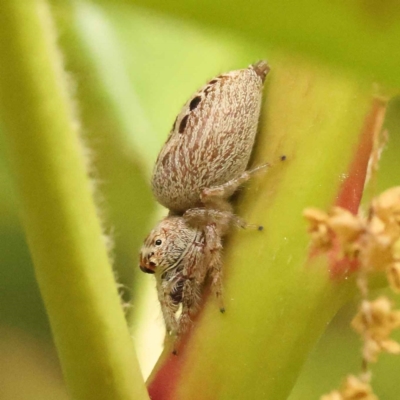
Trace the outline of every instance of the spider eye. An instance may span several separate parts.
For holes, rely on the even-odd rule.
[[[157,246],[160,246],[162,244],[162,240],[161,239],[157,239],[155,242],[156,247]]]

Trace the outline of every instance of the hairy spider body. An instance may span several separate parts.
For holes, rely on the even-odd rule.
[[[229,72],[211,80],[188,101],[176,119],[170,134],[156,161],[152,181],[152,189],[157,200],[171,212],[152,230],[142,246],[140,257],[140,268],[146,273],[155,273],[158,295],[166,325],[167,332],[178,337],[187,330],[193,317],[198,310],[205,279],[210,276],[212,289],[220,301],[220,310],[224,311],[222,300],[222,264],[221,260],[222,238],[234,224],[245,228],[247,224],[233,213],[229,198],[241,184],[248,180],[252,174],[266,165],[246,171],[256,135],[262,97],[263,84],[269,68],[265,61],[261,61],[245,69]],[[176,316],[181,304],[181,314]]]

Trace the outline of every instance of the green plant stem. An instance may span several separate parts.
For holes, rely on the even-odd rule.
[[[13,166],[16,185],[19,192],[22,218],[35,266],[36,275],[48,314],[65,377],[72,399],[148,399],[120,303],[106,249],[105,242],[86,171],[84,151],[77,132],[77,122],[72,112],[60,55],[55,44],[55,37],[48,5],[43,1],[6,0],[2,2],[0,13],[0,97],[1,115],[9,145],[8,151]]]
[[[343,79],[336,74],[292,58],[271,60],[271,72],[267,79],[266,96],[253,165],[260,165],[268,161],[273,165],[268,172],[254,177],[239,200],[238,214],[250,222],[265,226],[264,232],[234,231],[226,243],[224,257],[224,298],[226,313],[221,315],[214,297],[210,296],[192,330],[184,340],[177,358],[170,354],[170,348],[165,351],[149,381],[149,392],[154,400],[266,399],[281,400],[287,399],[308,354],[337,311],[355,292],[354,281],[343,265],[340,271],[330,257],[310,255],[307,225],[302,215],[304,208],[314,206],[326,209],[338,203],[345,178],[353,178],[353,161],[358,159],[359,143],[372,134],[365,135],[365,117],[370,113],[371,95],[369,90],[348,79]],[[357,169],[360,192],[362,190],[368,158]],[[361,196],[349,196],[345,207],[356,209]],[[356,192],[355,186],[348,191]]]

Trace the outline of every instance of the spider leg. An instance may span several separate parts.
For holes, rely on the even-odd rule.
[[[178,330],[178,322],[175,315],[178,309],[179,305],[172,300],[171,295],[171,285],[167,282],[163,282],[158,285],[158,295],[164,320],[166,325],[166,329],[168,334],[176,334]]]
[[[233,195],[237,188],[251,178],[252,175],[263,169],[268,167],[270,164],[264,164],[250,170],[243,172],[240,176],[220,185],[208,188],[203,189],[200,198],[201,200],[206,206],[216,204],[221,205],[221,200],[227,199]]]
[[[236,217],[234,215],[230,210],[222,211],[217,209],[201,208],[194,208],[186,211],[183,216],[189,225],[197,227],[203,230],[209,225],[212,224],[216,225],[221,236],[226,234],[229,229],[231,222],[235,220]]]
[[[187,210],[184,214],[183,217],[189,225],[202,229],[206,226],[215,223],[222,237],[225,235],[229,229],[231,225],[241,228],[246,229],[251,229],[262,230],[264,227],[254,224],[249,224],[243,219],[229,211],[228,210],[224,211],[214,209],[204,208],[195,208]]]
[[[201,293],[202,285],[196,279],[192,278],[187,278],[184,282],[182,290],[182,309],[181,314],[178,321],[178,327],[176,337],[174,343],[173,350],[173,354],[177,355],[177,349],[179,345],[182,335],[188,331],[192,322],[192,319],[197,312],[199,308],[201,297]]]
[[[205,250],[208,256],[208,269],[211,279],[211,287],[219,303],[219,308],[222,313],[226,311],[225,310],[222,293],[223,286],[222,283],[222,259],[221,255],[222,247],[221,238],[215,225],[216,224],[209,224],[205,229]]]
[[[258,230],[261,231],[263,230],[263,226],[249,223],[242,218],[235,215],[233,215],[232,218],[232,224],[237,227],[244,229]]]

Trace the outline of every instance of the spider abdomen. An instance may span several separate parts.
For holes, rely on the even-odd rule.
[[[237,177],[245,171],[250,157],[256,135],[262,97],[263,82],[268,69],[267,64],[262,61],[248,68],[223,74],[211,80],[187,102],[176,119],[172,130],[158,157],[153,173],[152,184],[153,193],[160,203],[175,213],[181,213],[200,204],[200,194],[204,188],[220,185]]]

